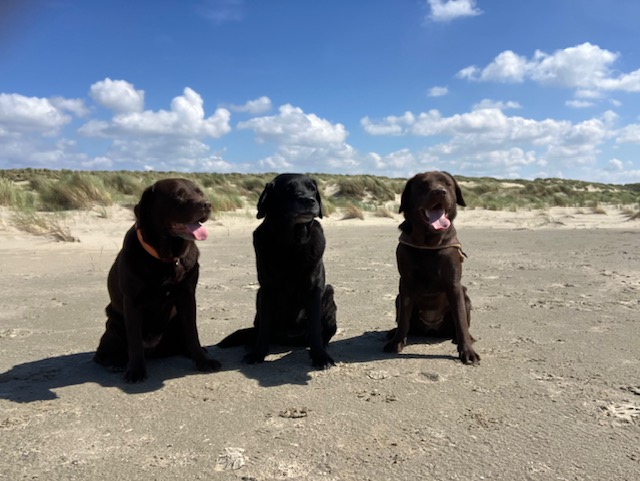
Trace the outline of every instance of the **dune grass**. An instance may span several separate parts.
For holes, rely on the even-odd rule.
[[[32,216],[42,212],[96,209],[106,212],[105,207],[114,203],[134,205],[146,187],[163,178],[185,177],[199,184],[212,202],[215,213],[247,209],[252,210],[266,184],[275,177],[275,173],[242,174],[109,171],[83,171],[32,169],[0,170],[0,204],[19,213],[16,222],[25,225],[37,225]],[[506,180],[457,176],[468,209],[482,208],[491,210],[516,211],[523,209],[545,209],[556,206],[579,207],[592,214],[607,214],[602,205],[626,206],[629,219],[638,220],[640,207],[640,184],[616,185],[560,179]],[[399,198],[407,179],[380,177],[369,175],[310,174],[317,182],[323,198],[323,215],[330,215],[338,211],[348,218],[361,218],[365,212],[375,216],[391,217],[398,209],[388,207]]]

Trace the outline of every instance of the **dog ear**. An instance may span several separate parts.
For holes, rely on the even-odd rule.
[[[316,191],[316,200],[318,204],[319,208],[319,213],[318,217],[323,219],[323,208],[321,196],[318,187],[317,183],[315,179],[311,179],[315,187]]]
[[[154,185],[147,187],[144,191],[139,202],[134,208],[134,213],[136,218],[136,222],[139,228],[142,228],[144,231],[144,226],[147,224],[148,220],[147,218],[151,209],[151,205],[152,203],[155,190],[155,183]]]
[[[416,176],[414,176],[407,182],[403,191],[401,195],[401,201],[398,213],[409,212],[412,207],[411,200],[411,196],[410,191],[411,193],[413,183],[415,182]]]
[[[442,172],[445,174],[450,177],[453,182],[455,190],[457,204],[462,206],[466,206],[461,190],[456,180],[452,175],[447,172]]]
[[[274,182],[270,182],[265,185],[265,188],[261,194],[257,204],[257,218],[260,219],[265,217],[268,206],[267,202],[271,196],[267,195],[273,190],[274,186]]]

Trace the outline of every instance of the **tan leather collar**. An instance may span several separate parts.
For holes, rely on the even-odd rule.
[[[448,248],[457,248],[460,254],[462,260],[466,257],[468,257],[466,253],[462,249],[461,243],[457,242],[457,237],[454,237],[454,242],[447,244],[432,246],[417,244],[413,243],[410,238],[407,234],[403,232],[398,239],[400,243],[414,248],[426,250],[440,250]]]
[[[136,228],[137,237],[141,245],[145,251],[153,257],[163,262],[178,264],[179,260],[179,257],[169,258],[162,258],[154,247],[146,242],[143,238],[142,231],[140,228]]]

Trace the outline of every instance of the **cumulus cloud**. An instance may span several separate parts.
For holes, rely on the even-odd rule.
[[[249,129],[254,131],[257,141],[261,143],[272,141],[287,145],[316,146],[338,146],[344,143],[348,133],[342,124],[334,124],[313,114],[307,114],[301,109],[287,104],[280,107],[278,115],[253,118],[238,124],[238,129]]]
[[[211,147],[204,141],[219,138],[230,132],[230,112],[224,108],[217,108],[211,116],[206,116],[202,96],[189,87],[184,88],[182,94],[172,99],[169,110],[144,110],[144,91],[135,89],[133,85],[125,81],[106,79],[91,85],[90,96],[98,103],[113,111],[113,116],[108,120],[91,119],[79,128],[77,133],[85,137],[107,139],[111,141],[102,158],[93,160],[96,165],[109,159],[111,167],[131,168],[149,170],[201,171],[205,170],[226,171],[232,170],[231,164],[227,162],[219,155],[211,152]]]
[[[116,115],[109,121],[92,120],[81,127],[79,131],[82,135],[89,136],[113,138],[123,136],[166,136],[190,138],[199,138],[206,137],[217,138],[223,136],[231,130],[229,123],[231,115],[227,109],[219,108],[209,117],[205,118],[202,96],[188,87],[183,90],[183,95],[175,97],[172,101],[170,110],[147,111],[128,111]]]
[[[357,154],[351,146],[346,143],[348,133],[342,124],[334,124],[313,114],[306,113],[300,108],[287,104],[280,107],[277,115],[257,117],[239,123],[237,128],[252,130],[258,143],[263,144],[272,142],[278,145],[275,153],[259,161],[260,167],[270,170],[283,170],[295,165],[299,168],[307,167],[316,169],[320,168],[343,171],[358,165]]]
[[[38,132],[52,134],[56,132],[71,121],[72,117],[64,113],[63,109],[56,107],[55,103],[46,98],[28,97],[17,94],[12,94],[0,93],[0,132],[4,132],[6,136],[10,133],[33,132]]]
[[[485,67],[469,66],[459,71],[456,77],[470,80],[485,82],[489,81],[509,83],[518,83],[530,80],[543,84],[576,89],[578,96],[592,98],[604,91],[640,92],[640,69],[629,73],[617,74],[613,67],[620,55],[587,42],[576,46],[556,51],[550,54],[537,50],[531,58],[519,55],[509,50],[499,53],[492,62]]]
[[[472,111],[446,117],[436,110],[415,114],[408,112],[401,116],[389,116],[375,122],[365,116],[361,122],[366,132],[372,135],[401,135],[447,139],[429,147],[417,158],[419,162],[447,161],[452,166],[481,173],[485,172],[500,176],[517,175],[521,166],[543,166],[552,161],[560,166],[564,163],[579,164],[590,164],[595,163],[601,144],[614,135],[610,125],[615,119],[608,112],[599,118],[590,119],[577,123],[552,119],[538,120],[517,116],[508,116],[500,108],[476,106]]]
[[[482,11],[476,7],[476,0],[427,0],[431,12],[428,18],[435,22],[448,22],[458,18],[465,17],[476,16],[482,14]]]
[[[95,83],[90,88],[90,95],[93,100],[104,107],[118,113],[142,112],[144,104],[144,91],[135,89],[134,85],[122,80],[114,80],[107,78],[103,80]]]
[[[256,115],[261,114],[267,112],[272,109],[272,104],[270,98],[265,96],[259,98],[254,100],[251,100],[242,105],[230,105],[229,109],[235,112],[245,112]]]
[[[640,124],[630,124],[625,127],[621,129],[618,136],[616,140],[617,143],[636,143],[640,144]]]

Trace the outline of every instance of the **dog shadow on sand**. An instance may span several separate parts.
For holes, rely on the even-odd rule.
[[[57,389],[91,383],[102,387],[115,388],[132,395],[153,392],[161,389],[168,380],[190,376],[216,376],[216,373],[204,373],[196,371],[190,359],[177,357],[147,360],[148,378],[141,383],[131,384],[125,383],[122,372],[113,372],[92,361],[93,351],[63,355],[22,363],[0,374],[0,398],[20,403],[58,399]],[[246,377],[257,381],[261,387],[272,387],[286,385],[305,385],[310,382],[314,371],[307,349],[287,346],[272,346],[268,357],[262,364],[249,365],[241,361],[246,351],[244,347],[221,349],[211,345],[207,349],[210,355],[222,363],[222,371],[238,371]],[[428,360],[441,359],[454,361],[458,358],[454,355],[403,353],[399,355],[383,353],[386,331],[369,331],[353,337],[330,342],[328,352],[338,364],[350,364],[389,360],[397,357]],[[413,342],[431,344],[451,341],[429,338],[418,338]]]

